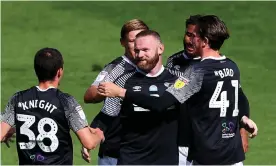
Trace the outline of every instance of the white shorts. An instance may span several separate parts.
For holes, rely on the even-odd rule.
[[[239,162],[239,163],[232,164],[231,166],[243,166],[243,162]]]
[[[229,166],[243,166],[243,162],[238,162],[240,163],[236,163]],[[190,164],[193,165],[193,163]]]
[[[179,147],[179,165],[188,166],[186,165],[191,165],[192,163],[187,160],[188,152],[188,147]]]

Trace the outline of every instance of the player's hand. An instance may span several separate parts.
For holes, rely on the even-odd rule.
[[[98,128],[94,129],[96,128],[93,128],[89,127],[90,132],[97,135],[99,138],[100,136],[101,141],[103,142],[105,139],[103,132],[103,131]]]
[[[251,138],[255,138],[253,137],[257,136],[258,130],[257,126],[254,121],[245,116],[242,117],[242,122],[244,125],[246,130],[250,133],[249,137]]]
[[[103,96],[108,97],[124,97],[125,93],[125,89],[122,88],[118,86],[111,82],[103,82],[98,85],[98,93]]]
[[[82,157],[86,162],[90,163],[91,159],[90,157],[90,153],[89,152],[91,151],[85,148],[83,146],[81,150]]]
[[[9,149],[10,147],[9,143],[11,142],[12,144],[14,141],[15,136],[14,133],[16,132],[15,128],[11,128],[3,139],[2,142],[4,142]]]

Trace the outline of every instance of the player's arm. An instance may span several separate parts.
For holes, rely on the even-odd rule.
[[[99,83],[107,81],[109,81],[113,82],[123,70],[119,67],[116,68],[116,73],[115,74],[111,71],[115,70],[115,67],[118,65],[114,64],[110,63],[111,64],[106,65],[103,70],[99,73],[95,80],[91,85],[86,91],[84,95],[84,102],[87,103],[97,103],[102,102],[105,98],[105,97],[97,93],[97,90]]]
[[[250,109],[248,100],[243,91],[242,88],[239,88],[239,95],[238,99],[239,103],[238,105],[239,111],[240,109],[243,113],[242,114],[246,115],[248,118],[250,115]],[[240,132],[242,140],[243,147],[245,154],[248,150],[248,134],[243,125],[242,123],[240,126]]]
[[[15,121],[14,119],[15,115],[14,111],[15,107],[15,99],[17,95],[18,94],[14,94],[10,99],[2,115],[1,116],[1,142],[4,142],[8,140],[7,136],[11,134],[11,135],[14,134],[10,132],[15,132],[12,128],[13,125],[14,127]]]
[[[98,75],[95,80],[91,85],[86,91],[84,95],[84,102],[87,103],[97,103],[102,102],[105,98],[105,97],[97,93],[97,90],[99,83],[103,82],[108,75],[109,74],[108,72],[110,71],[110,67],[108,66],[106,66]]]
[[[239,111],[240,109],[239,115],[240,123],[243,128],[250,133],[251,133],[250,136],[252,138],[256,136],[257,136],[258,130],[256,123],[253,120],[249,119],[249,104],[247,99],[245,95],[243,94],[244,95],[239,94],[239,100],[243,102],[239,102]],[[241,89],[242,88],[238,89],[241,90]]]
[[[152,111],[159,111],[157,112],[165,111],[171,106],[179,103],[183,103],[193,95],[199,91],[201,87],[203,78],[203,74],[202,73],[198,71],[194,71],[193,67],[192,69],[188,70],[187,71],[182,78],[177,79],[175,83],[170,87],[166,90],[162,96],[158,97],[150,96],[146,94],[141,93],[127,90],[119,87],[114,84],[110,83],[104,83],[100,84],[98,90],[101,95],[103,95],[111,97],[115,97],[117,96],[124,99],[127,102],[135,103],[141,107],[148,109]]]
[[[83,146],[84,147],[88,149],[92,149],[96,148],[97,145],[100,144],[103,139],[104,139],[103,134],[104,133],[96,132],[89,127],[84,113],[82,108],[78,102],[71,96],[65,96],[64,104],[65,114],[68,121],[68,123],[71,129],[75,132]]]
[[[97,103],[101,102],[106,98],[103,96],[98,94],[97,91],[98,86],[96,85],[91,85],[86,91],[84,95],[84,102],[87,103]]]
[[[247,98],[242,89],[243,88],[239,88],[238,104],[239,111],[239,115],[240,119],[244,116],[247,116],[249,119],[250,113],[250,109],[249,102]]]

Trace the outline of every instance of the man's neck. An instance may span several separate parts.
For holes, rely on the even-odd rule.
[[[210,49],[206,49],[208,50],[205,50],[201,57],[201,59],[208,58],[208,57],[212,57],[216,58],[217,56],[217,58],[222,56],[220,55],[219,51],[217,51]]]
[[[39,83],[38,87],[43,90],[45,90],[51,88],[57,88],[58,86],[58,82],[56,81],[46,81],[44,82],[39,82]]]
[[[147,75],[152,76],[154,76],[160,72],[160,71],[163,67],[162,63],[157,63],[155,67],[149,72],[148,73]]]

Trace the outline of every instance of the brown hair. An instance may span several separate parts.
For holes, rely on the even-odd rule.
[[[223,44],[225,40],[229,38],[230,36],[227,27],[223,21],[218,17],[214,15],[205,15],[207,16],[200,17],[198,20],[199,32],[198,32],[200,37],[203,39],[206,37],[209,41],[209,47],[215,50],[219,50]]]
[[[124,24],[121,30],[121,39],[124,39],[129,32],[137,30],[147,30],[150,28],[141,20],[137,19],[134,19],[130,20]]]
[[[153,37],[158,41],[161,43],[162,43],[161,38],[158,32],[157,32],[153,30],[144,30],[146,31],[142,31],[136,35],[136,38],[148,36],[152,36]]]

